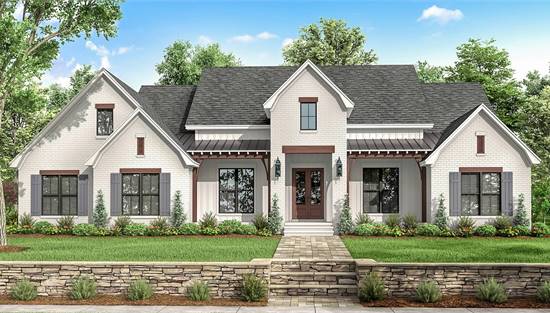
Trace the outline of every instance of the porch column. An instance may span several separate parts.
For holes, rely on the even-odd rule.
[[[198,220],[197,216],[198,194],[198,181],[200,165],[202,164],[202,160],[198,159],[195,159],[196,162],[199,163],[199,167],[194,167],[192,170],[192,222],[197,222]]]

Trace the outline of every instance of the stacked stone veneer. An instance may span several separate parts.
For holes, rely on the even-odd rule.
[[[357,260],[357,268],[358,280],[363,279],[369,272],[376,272],[384,281],[390,295],[401,297],[413,296],[416,288],[420,282],[427,280],[436,281],[443,294],[460,295],[475,295],[476,287],[488,278],[494,277],[498,282],[503,283],[510,296],[517,297],[534,295],[538,287],[545,281],[550,281],[550,264],[456,264],[458,263],[448,264],[429,263],[425,264],[413,263],[404,264],[390,263],[377,263],[367,260]]]
[[[205,282],[210,286],[212,297],[234,298],[239,297],[242,285],[243,275],[249,272],[268,280],[270,269],[270,260],[254,260],[240,263],[234,262],[218,263],[203,262],[169,263],[149,263],[145,262],[135,263],[111,262],[107,263],[99,262],[0,262],[0,294],[5,294],[19,279],[26,278],[38,285],[39,295],[58,296],[67,295],[71,288],[73,280],[77,277],[84,275],[96,279],[97,293],[114,295],[125,294],[130,283],[135,280],[145,279],[152,285],[155,293],[178,295],[185,295],[187,286],[193,281],[198,280]]]

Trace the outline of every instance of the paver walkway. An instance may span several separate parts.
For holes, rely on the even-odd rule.
[[[274,256],[275,259],[289,259],[308,258],[331,259],[348,259],[352,258],[339,236],[283,236],[280,241]]]

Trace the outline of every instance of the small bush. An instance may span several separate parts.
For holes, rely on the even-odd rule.
[[[153,295],[153,291],[151,286],[144,280],[137,280],[130,283],[128,290],[128,299],[134,301],[140,300],[144,300],[149,298]]]
[[[389,228],[393,228],[398,227],[400,226],[401,222],[400,216],[397,214],[390,214],[392,215],[388,215],[384,222]]]
[[[369,217],[368,214],[364,213],[359,213],[356,218],[355,223],[355,225],[370,224],[374,223],[374,220]]]
[[[279,234],[282,232],[283,224],[283,217],[281,216],[280,209],[278,203],[278,199],[279,201],[277,194],[274,194],[272,200],[272,204],[271,209],[268,215],[268,220],[269,228],[273,235],[274,234]]]
[[[230,220],[225,220],[220,223],[218,227],[219,233],[222,234],[236,234],[241,226],[243,226],[241,222],[237,220],[232,219]]]
[[[364,302],[376,301],[384,299],[386,291],[385,290],[384,284],[380,277],[376,273],[372,272],[366,276],[364,280],[361,281],[359,288],[359,299]]]
[[[257,233],[257,230],[255,226],[253,225],[246,224],[242,224],[237,230],[236,234],[247,235],[253,235]]]
[[[200,234],[210,236],[214,236],[219,234],[219,231],[217,227],[203,227],[205,228],[200,228]]]
[[[26,279],[22,279],[13,286],[10,291],[10,295],[14,300],[29,301],[34,300],[38,294],[36,285],[35,285]]]
[[[214,214],[210,212],[208,212],[204,214],[202,218],[199,222],[200,227],[203,228],[213,228],[217,227],[218,223],[218,222]]]
[[[493,225],[487,224],[485,224],[480,226],[475,229],[475,235],[485,237],[492,237],[496,235],[496,229]]]
[[[174,196],[172,212],[171,219],[171,224],[172,226],[177,228],[182,226],[186,221],[187,217],[185,213],[184,212],[182,199],[182,195],[181,191],[177,190]]]
[[[256,228],[259,231],[261,231],[269,228],[269,224],[267,218],[263,215],[260,213],[255,215],[252,221],[252,223]]]
[[[462,216],[456,221],[454,229],[456,235],[462,237],[470,237],[474,234],[475,228],[475,222],[471,217],[467,216]]]
[[[17,225],[18,221],[18,213],[16,207],[15,209],[15,205],[6,203],[6,225],[10,226],[15,225]]]
[[[350,195],[346,194],[343,202],[342,209],[340,213],[340,217],[339,221],[337,225],[337,230],[338,234],[348,234],[352,233],[354,227],[353,222],[351,211],[351,209],[349,205],[349,196]]]
[[[102,190],[98,190],[97,192],[96,201],[96,205],[93,211],[93,223],[96,228],[106,228],[108,225],[108,216],[107,211],[105,206],[104,197]]]
[[[33,231],[33,226],[35,223],[35,221],[30,214],[24,213],[26,214],[21,215],[19,219],[19,227],[18,232],[21,233],[32,233]]]
[[[420,283],[416,290],[416,298],[419,302],[426,303],[433,303],[437,302],[442,298],[442,294],[437,284],[431,281],[429,282],[424,282]]]
[[[492,221],[492,225],[497,229],[497,231],[509,228],[512,228],[512,220],[510,217],[504,216],[498,216]]]
[[[518,203],[517,207],[516,214],[513,219],[513,224],[516,226],[522,226],[529,227],[530,224],[530,220],[526,210],[524,200],[525,202],[525,198],[524,194],[520,194],[518,199]]]
[[[544,223],[538,222],[536,223],[534,223],[532,227],[531,235],[537,237],[542,237],[546,235],[550,234],[550,227]]]
[[[527,226],[521,225],[517,225],[512,228],[517,232],[518,236],[529,236],[531,233],[531,229]]]
[[[158,217],[150,222],[149,228],[149,235],[165,235],[170,226],[168,219],[164,217]]]
[[[194,281],[187,289],[187,296],[190,300],[197,301],[206,301],[210,299],[210,293],[209,295],[210,290],[207,284],[203,282],[199,281]]]
[[[147,230],[148,230],[147,226],[144,224],[138,223],[134,223],[125,227],[122,233],[123,235],[128,236],[143,236],[147,234]]]
[[[545,303],[550,303],[550,282],[547,281],[542,284],[537,290],[536,296],[539,301]]]
[[[384,224],[377,223],[374,223],[370,224],[364,224],[358,225],[355,229],[355,233],[356,235],[365,236],[383,236],[388,235],[389,231],[390,233],[390,228]]]
[[[438,205],[436,213],[434,220],[434,224],[440,228],[441,230],[445,230],[449,229],[449,219],[445,205],[445,199],[443,194],[440,194],[438,201]]]
[[[198,224],[190,223],[186,223],[188,224],[183,224],[181,227],[177,228],[177,234],[182,235],[195,235],[200,234],[200,227]]]
[[[94,280],[88,277],[78,277],[73,283],[72,288],[70,292],[70,298],[74,300],[91,299],[89,298],[95,297],[96,293],[96,284]]]
[[[497,230],[497,235],[503,237],[515,237],[519,235],[519,233],[517,229],[513,227],[508,227],[510,228],[506,228]]]
[[[246,274],[243,278],[242,294],[243,300],[250,302],[257,302],[265,298],[267,294],[267,283],[262,279],[252,274]]]
[[[476,297],[480,300],[489,302],[494,303],[503,303],[507,301],[507,295],[505,290],[502,284],[498,283],[494,278],[490,278],[480,285],[477,289]]]
[[[118,234],[122,234],[127,226],[133,223],[130,217],[128,216],[120,216],[115,219],[113,227],[113,232],[115,235]]]
[[[259,236],[268,237],[269,237],[273,235],[269,229],[265,228],[265,229],[259,230],[258,229],[256,234]]]
[[[40,222],[36,222],[33,226],[33,232],[36,233],[48,235],[53,235],[58,233],[58,229],[53,225],[50,223],[46,221],[38,221]]]
[[[94,236],[99,235],[99,231],[94,225],[90,224],[77,224],[77,225],[73,227],[72,232],[73,235],[80,236]]]
[[[72,234],[74,226],[75,226],[75,220],[74,216],[63,216],[57,220],[57,227],[60,233],[65,234]]]
[[[440,236],[441,232],[440,228],[434,224],[430,224],[426,223],[427,224],[421,224],[417,227],[416,232],[417,235],[422,236]]]
[[[393,227],[388,229],[385,235],[395,237],[399,237],[403,235],[403,233],[400,227]]]
[[[402,221],[402,226],[405,234],[408,235],[415,235],[418,227],[418,223],[417,219],[415,215],[411,215],[409,214],[404,217]]]

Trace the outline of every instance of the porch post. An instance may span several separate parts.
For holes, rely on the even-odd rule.
[[[198,180],[200,165],[202,164],[202,160],[194,160],[199,163],[199,167],[194,167],[192,170],[192,222],[197,222],[198,220],[197,215],[198,187]]]
[[[422,218],[422,222],[427,222],[427,202],[426,204],[427,196],[427,192],[426,187],[427,189],[426,182],[426,168],[421,166],[420,165],[420,160],[417,160],[417,165],[419,169],[421,182],[421,204]]]

